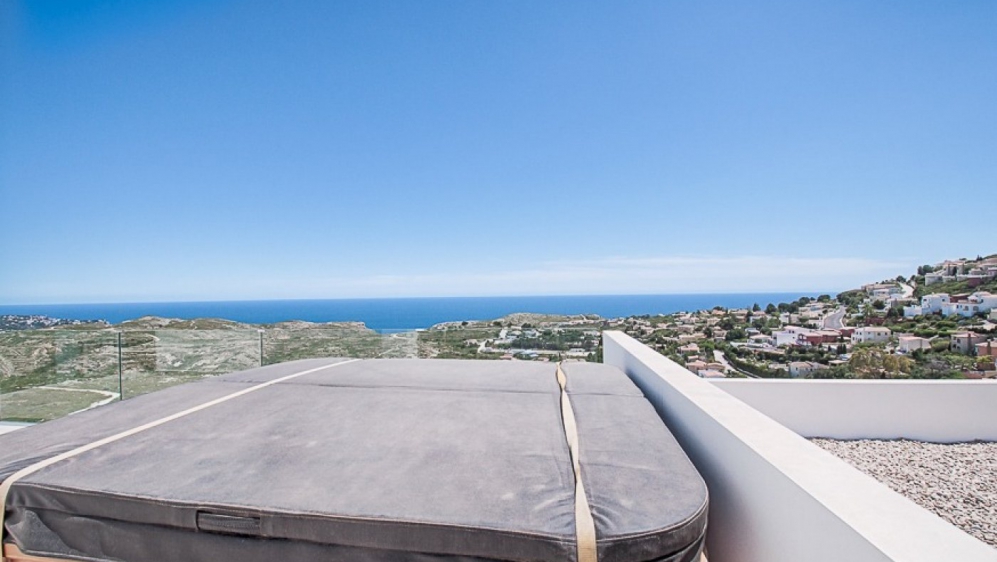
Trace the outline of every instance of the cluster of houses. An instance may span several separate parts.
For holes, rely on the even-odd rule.
[[[796,346],[801,347],[808,347],[833,344],[847,341],[852,344],[873,343],[889,343],[894,335],[889,328],[874,326],[858,327],[854,328],[848,327],[837,330],[815,330],[793,326],[786,326],[782,331],[774,332],[771,336],[760,336],[749,338],[748,348],[758,346],[757,342],[776,347]],[[974,356],[997,356],[997,341],[991,341],[989,336],[969,331],[953,334],[950,338],[949,347],[951,351]],[[933,339],[920,337],[908,334],[897,334],[895,352],[910,354],[918,350],[931,349]]]
[[[790,346],[811,347],[838,343],[847,341],[851,343],[883,343],[888,342],[892,334],[889,328],[873,326],[863,327],[845,327],[837,329],[817,329],[788,325],[778,331],[773,331],[771,336],[759,335],[749,337],[748,347],[786,347]]]
[[[889,307],[901,306],[912,301],[913,288],[906,285],[902,286],[898,283],[894,282],[888,283],[877,283],[864,285],[862,288],[865,292],[867,296],[866,302],[880,301]]]
[[[943,262],[937,266],[934,271],[925,274],[925,285],[956,281],[965,281],[971,288],[997,277],[997,257],[992,257],[987,259],[971,262],[963,259]]]
[[[623,329],[627,319],[617,319],[606,321],[595,316],[577,315],[564,320],[544,320],[542,315],[515,314],[496,321],[446,322],[435,325],[429,330],[441,331],[469,329],[477,332],[484,328],[504,324],[495,337],[477,338],[463,338],[456,332],[462,347],[476,347],[476,354],[494,356],[503,360],[514,360],[525,359],[537,361],[566,360],[586,360],[599,346],[603,329]],[[564,349],[566,341],[576,346]],[[548,345],[556,340],[559,345],[555,348]]]
[[[852,346],[858,344],[883,344],[887,351],[903,355],[939,348],[941,339],[920,337],[907,333],[895,333],[883,325],[887,319],[880,315],[865,314],[861,326],[828,328],[822,320],[835,304],[814,302],[792,314],[778,313],[778,323],[768,323],[764,331],[751,327],[755,320],[768,320],[777,316],[750,310],[712,311],[677,315],[669,328],[677,332],[678,350],[683,356],[689,369],[705,377],[723,376],[724,366],[707,358],[701,358],[698,342],[709,335],[716,340],[723,340],[727,333],[718,326],[719,319],[726,315],[745,322],[746,341],[734,341],[732,345],[751,349],[775,361],[767,365],[769,370],[783,370],[793,377],[807,376],[817,370],[847,363]],[[924,296],[919,302],[913,297],[914,287],[900,280],[863,285],[867,304],[903,310],[906,317],[928,314],[968,317],[987,315],[990,321],[997,321],[997,295],[979,289],[969,295],[953,295],[938,293]],[[997,256],[973,261],[963,260],[944,262],[927,274],[926,284],[959,280],[974,288],[997,277]],[[997,339],[970,331],[952,334],[945,343],[949,351],[980,358],[997,358]],[[809,361],[778,361],[791,348],[835,348],[844,347],[839,356],[826,364]],[[983,331],[992,331],[992,325],[984,323]],[[650,332],[656,327],[648,325],[639,327]]]
[[[726,365],[716,361],[707,361],[697,355],[693,355],[686,363],[686,368],[704,378],[725,378]]]
[[[51,328],[61,326],[80,326],[88,324],[95,324],[105,328],[110,324],[103,320],[81,320],[53,318],[45,315],[14,315],[6,314],[0,316],[0,331],[15,330],[25,330]]]
[[[909,355],[919,350],[929,350],[937,339],[920,337],[909,334],[894,334],[889,328],[878,326],[846,327],[839,329],[817,329],[788,325],[770,335],[759,334],[750,336],[746,343],[740,344],[748,348],[766,352],[770,355],[778,355],[780,349],[791,347],[803,348],[843,344],[849,348],[855,344],[874,343],[887,344],[887,348],[898,354]],[[948,350],[966,355],[997,360],[997,341],[986,335],[966,331],[953,334],[948,341]],[[844,354],[826,365],[814,362],[800,361],[785,363],[770,363],[767,367],[771,370],[786,370],[791,377],[807,376],[817,370],[847,363],[848,354]],[[692,348],[685,347],[678,350],[684,353],[690,352]]]
[[[981,313],[988,314],[991,319],[997,320],[997,296],[985,291],[979,291],[969,295],[950,295],[942,293],[937,293],[923,296],[920,304],[904,307],[904,316],[909,318],[923,315],[939,313],[943,316],[959,315],[965,317],[970,317]]]

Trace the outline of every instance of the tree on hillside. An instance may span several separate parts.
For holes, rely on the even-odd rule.
[[[769,315],[773,315],[775,314],[779,311],[778,310],[774,304],[770,303],[766,306],[765,312]]]
[[[914,378],[936,379],[945,378],[964,378],[963,372],[974,367],[974,359],[963,356],[950,354],[941,355],[936,353],[929,355],[926,360],[916,365],[912,374]]]
[[[858,306],[864,299],[864,293],[861,291],[854,290],[852,291],[846,291],[838,294],[837,299],[840,303],[846,306]]]
[[[726,341],[731,341],[742,340],[746,338],[746,332],[741,328],[737,327],[727,331],[725,338]]]
[[[818,369],[808,374],[806,378],[817,379],[842,379],[853,378],[853,374],[844,366],[836,366],[826,369]]]
[[[909,377],[914,365],[913,359],[888,353],[880,347],[864,347],[854,350],[848,364],[851,371],[855,372],[858,378],[884,379],[889,378],[904,378]]]
[[[755,303],[752,308],[752,311],[757,312],[761,310],[761,308],[759,304],[757,303]]]

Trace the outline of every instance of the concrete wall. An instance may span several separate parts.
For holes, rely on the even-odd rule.
[[[877,561],[930,562],[946,560],[997,562],[997,552],[894,492],[760,412],[621,332],[604,332],[604,362],[624,370],[647,396],[703,475],[710,490],[711,502],[707,548],[710,562],[872,562]]]
[[[881,439],[906,438],[934,442],[997,441],[997,381],[912,381],[768,380],[727,379],[713,382],[720,388],[801,435],[808,437],[828,437],[842,439],[876,438]]]

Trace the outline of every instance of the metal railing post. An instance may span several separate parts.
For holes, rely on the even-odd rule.
[[[122,349],[122,331],[117,331],[117,352],[118,367],[119,389],[119,401],[123,399],[123,372]]]

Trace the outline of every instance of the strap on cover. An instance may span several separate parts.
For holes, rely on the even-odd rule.
[[[575,514],[577,553],[577,562],[598,562],[595,525],[587,499],[581,474],[579,456],[579,441],[577,425],[566,389],[566,377],[559,362],[557,366],[557,380],[561,390],[561,405],[563,424],[572,462],[575,481]]]

